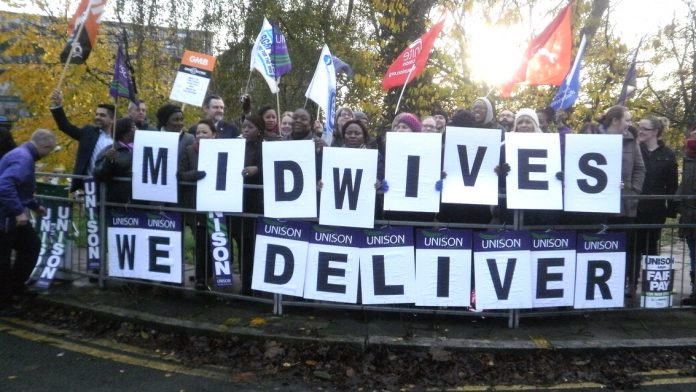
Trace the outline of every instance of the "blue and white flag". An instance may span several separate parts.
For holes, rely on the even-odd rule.
[[[333,58],[327,45],[324,45],[312,80],[305,95],[305,96],[313,101],[324,111],[326,119],[325,131],[323,137],[326,142],[330,144],[334,130],[335,112],[336,86],[336,74],[334,66]]]
[[[565,110],[572,106],[575,102],[579,94],[580,84],[579,79],[580,69],[582,65],[582,59],[586,45],[586,36],[583,35],[577,54],[571,69],[562,83],[558,91],[554,97],[550,105],[553,109],[557,110],[561,109]]]
[[[265,17],[260,32],[253,46],[251,55],[250,72],[255,69],[259,71],[267,83],[272,93],[276,93],[279,91],[275,73],[272,53],[273,39],[273,27]]]

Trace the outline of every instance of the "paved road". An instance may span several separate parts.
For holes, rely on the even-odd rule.
[[[297,379],[290,380],[280,377],[257,377],[252,374],[235,374],[225,367],[190,367],[151,351],[106,340],[82,337],[78,334],[44,325],[34,324],[17,319],[0,319],[0,389],[4,392],[23,391],[156,391],[217,391],[224,390],[247,391],[292,391],[327,390],[326,384],[308,385]],[[684,392],[696,390],[696,377],[669,370],[640,373],[640,379],[644,380],[637,390],[655,392]],[[457,391],[533,391],[537,390],[590,391],[607,391],[607,386],[594,383],[570,383],[542,389],[531,385],[497,386],[463,385],[450,389]]]

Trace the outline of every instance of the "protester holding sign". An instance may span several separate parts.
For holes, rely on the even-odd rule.
[[[196,126],[196,135],[195,140],[191,145],[187,146],[179,161],[179,169],[176,175],[180,181],[195,182],[204,178],[207,175],[205,171],[198,170],[198,163],[200,143],[200,139],[214,139],[217,135],[217,131],[214,124],[209,120],[201,120]],[[195,235],[196,247],[196,262],[195,277],[196,281],[195,288],[203,291],[206,287],[206,278],[211,276],[211,272],[207,242],[207,229],[206,231],[207,220],[205,214],[188,214],[186,223],[190,226]],[[186,186],[182,195],[182,203],[184,207],[193,208],[196,206],[196,191],[194,186]]]
[[[24,289],[24,284],[29,277],[39,255],[41,242],[29,221],[28,209],[33,210],[42,216],[46,211],[33,196],[36,187],[35,172],[35,162],[44,157],[54,150],[56,146],[56,136],[51,132],[41,128],[33,133],[30,141],[25,143],[6,154],[0,161],[0,317],[14,316],[20,313],[19,309],[12,307],[11,301],[13,294],[20,294]],[[13,249],[17,252],[12,264],[11,256]]]
[[[646,168],[646,173],[642,191],[642,195],[673,195],[678,187],[677,161],[674,153],[661,139],[664,129],[663,123],[656,117],[650,116],[640,121],[638,125],[638,138],[642,155]],[[667,217],[676,217],[676,208],[674,200],[656,199],[644,199],[639,201],[637,214],[636,223],[657,224],[663,224]],[[653,229],[642,229],[637,232],[637,242],[639,246],[639,254],[659,256],[658,242],[661,232],[659,228]]]
[[[640,149],[633,134],[629,129],[631,121],[631,114],[625,106],[616,105],[610,108],[599,121],[605,133],[622,135],[623,139],[621,195],[621,212],[617,215],[609,217],[608,224],[633,224],[637,215],[638,199],[624,197],[641,194],[645,177],[645,167]],[[635,248],[635,233],[627,232],[627,245],[626,274],[628,281],[628,287],[635,289],[639,273],[639,267],[634,259],[633,252]]]
[[[132,196],[132,184],[128,181],[113,180],[114,177],[132,177],[133,143],[136,126],[134,121],[131,117],[126,117],[121,119],[117,120],[115,130],[114,137],[116,141],[113,145],[104,149],[100,154],[95,165],[94,176],[98,181],[107,183],[106,195],[108,202],[125,203],[130,203]]]
[[[285,112],[282,117],[279,131],[280,133],[281,140],[288,140],[292,132],[293,116],[292,112]]]
[[[193,135],[183,132],[184,122],[184,116],[181,107],[171,104],[166,104],[158,109],[157,114],[158,123],[157,127],[160,131],[173,132],[179,132],[179,144],[179,150],[178,160],[180,161],[187,147],[193,144],[195,138]]]
[[[242,137],[246,140],[245,147],[244,167],[241,174],[244,178],[244,185],[263,186],[262,148],[266,127],[268,123],[259,115],[250,115],[245,118],[242,127]],[[242,218],[232,217],[230,226],[234,237],[240,249],[243,293],[250,293],[251,288],[255,239],[256,230],[254,218]],[[256,189],[245,186],[243,198],[243,212],[248,213],[263,214],[263,189]]]

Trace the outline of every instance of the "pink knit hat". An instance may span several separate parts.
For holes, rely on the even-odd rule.
[[[409,113],[401,113],[399,119],[397,123],[403,123],[409,127],[413,132],[422,132],[422,126],[421,122],[417,116],[413,114]]]

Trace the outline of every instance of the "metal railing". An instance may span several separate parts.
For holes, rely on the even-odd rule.
[[[154,205],[147,202],[136,202],[125,204],[106,202],[106,184],[100,185],[98,198],[101,260],[101,268],[97,271],[90,271],[87,266],[84,236],[85,207],[84,198],[79,194],[69,194],[67,182],[73,178],[84,179],[88,177],[65,174],[37,173],[38,178],[52,177],[52,182],[40,182],[37,198],[49,203],[72,203],[74,235],[70,236],[66,247],[65,262],[58,277],[69,280],[90,278],[103,288],[110,282],[125,282],[130,284],[157,286],[172,290],[194,291],[193,272],[198,261],[194,256],[182,254],[182,284],[173,284],[109,276],[106,266],[107,243],[106,238],[106,209],[111,208],[133,208],[156,211],[174,211],[186,214],[199,214],[203,213],[194,209],[168,205]],[[370,305],[337,303],[286,297],[276,294],[254,292],[241,294],[237,288],[230,290],[208,286],[201,294],[272,305],[274,314],[282,314],[285,307],[301,307],[379,312],[398,312],[475,317],[497,317],[508,318],[509,327],[518,327],[520,317],[537,317],[580,314],[592,312],[651,311],[655,310],[636,307],[638,297],[636,287],[630,287],[627,306],[623,308],[593,309],[549,308],[499,311],[473,311],[467,308],[425,307],[406,305]],[[659,244],[660,255],[673,257],[675,274],[673,291],[675,302],[673,307],[692,308],[681,303],[681,298],[691,295],[692,290],[688,272],[691,268],[687,246],[677,233],[679,229],[696,229],[696,222],[682,225],[673,219],[664,224],[609,224],[605,223],[574,225],[524,225],[524,210],[515,210],[513,224],[478,224],[410,221],[376,220],[374,226],[403,226],[484,230],[531,230],[564,229],[591,232],[620,231],[635,234],[636,230],[663,229]],[[233,276],[243,276],[246,268],[253,268],[242,263],[246,252],[254,253],[254,249],[241,249],[237,246]],[[225,213],[225,216],[240,218],[234,221],[241,227],[228,227],[230,232],[237,230],[244,235],[241,225],[248,219],[256,220],[260,215],[249,213]],[[696,195],[650,195],[646,196],[629,196],[638,199],[657,199],[690,200],[696,199]],[[640,254],[643,244],[634,243],[631,250],[634,255]],[[263,188],[258,185],[244,185],[248,188]],[[191,186],[196,184],[181,182],[180,185]],[[189,237],[187,232],[186,237],[197,243],[196,238]],[[211,268],[210,263],[205,261],[206,268]],[[304,219],[312,223],[318,220]],[[115,179],[123,182],[130,179]],[[237,280],[235,284],[245,283]],[[190,235],[195,235],[195,229]]]

